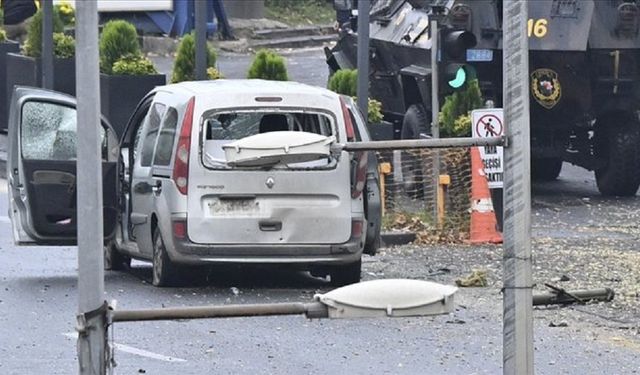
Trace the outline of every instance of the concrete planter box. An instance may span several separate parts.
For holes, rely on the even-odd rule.
[[[114,75],[100,74],[101,112],[107,118],[119,137],[121,137],[124,131],[130,117],[140,101],[147,93],[157,86],[166,85],[166,76],[161,74],[136,76],[128,75]]]
[[[9,107],[14,85],[37,87],[42,87],[42,80],[41,59],[30,57],[15,53],[8,53],[6,56],[6,86],[5,90],[6,96],[7,110]],[[54,58],[53,68],[54,74],[54,83],[53,90],[75,96],[76,83],[75,70],[75,58],[66,58],[64,59]]]
[[[19,43],[11,41],[8,41],[0,43],[0,132],[7,132],[8,110],[8,104],[10,99],[7,94],[8,90],[6,89],[7,81],[6,83],[7,71],[6,67],[7,65],[6,58],[8,53],[19,53]]]

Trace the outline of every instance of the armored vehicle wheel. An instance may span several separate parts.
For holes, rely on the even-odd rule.
[[[402,175],[405,189],[411,198],[420,198],[424,197],[424,186],[422,166],[422,162],[419,157],[415,155],[410,151],[402,151],[401,156]],[[403,119],[401,134],[401,139],[420,139],[422,134],[430,135],[428,124],[429,124],[427,113],[424,107],[419,104],[414,104],[408,108]]]
[[[361,273],[361,260],[350,264],[335,266],[331,269],[330,274],[332,284],[338,286],[342,286],[357,283],[360,281]]]
[[[606,139],[602,140],[598,149],[598,153],[604,156],[606,163],[604,167],[594,170],[598,188],[601,194],[607,196],[631,196],[635,195],[640,185],[640,129],[636,123],[631,126],[610,128],[605,134]]]
[[[104,247],[104,269],[107,270],[115,270],[113,271],[123,270],[130,267],[131,258],[119,252],[114,242],[111,242]]]
[[[152,282],[154,286],[164,287],[167,286],[171,286],[175,284],[177,271],[175,266],[171,261],[166,251],[165,245],[160,232],[159,228],[155,228],[153,236],[153,257],[152,261],[153,277]]]
[[[533,181],[552,181],[556,179],[559,175],[561,171],[562,165],[562,159],[558,158],[534,158],[532,161],[532,169],[531,173]]]

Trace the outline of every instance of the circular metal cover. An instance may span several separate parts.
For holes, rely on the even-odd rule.
[[[443,302],[457,291],[457,287],[427,281],[404,279],[383,279],[358,283],[339,288],[324,294],[315,296],[317,300],[331,306],[338,304],[368,309],[385,310],[408,309],[425,306],[438,302]]]

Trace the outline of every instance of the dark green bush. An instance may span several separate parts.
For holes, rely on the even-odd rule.
[[[113,20],[106,23],[103,28],[99,43],[100,57],[100,71],[106,74],[112,74],[113,64],[122,57],[129,55],[137,56],[141,54],[139,45],[137,32],[134,26],[129,22],[122,20]]]
[[[112,75],[145,75],[156,74],[158,73],[153,63],[147,58],[141,55],[127,55],[122,57],[113,64],[112,71]]]
[[[38,10],[33,17],[31,23],[29,24],[26,41],[24,47],[24,51],[25,55],[37,58],[41,56],[42,42],[42,21],[43,15],[42,10]],[[53,33],[59,33],[63,32],[63,24],[58,11],[54,8],[53,15]]]
[[[329,89],[339,94],[355,97],[357,94],[357,70],[353,69],[342,69],[335,72],[329,81]]]
[[[213,67],[209,67],[206,71],[207,72],[207,76],[209,80],[213,80],[220,79],[224,78],[223,74],[217,69]]]
[[[288,76],[284,58],[273,51],[267,50],[260,50],[256,55],[249,69],[247,77],[251,79],[262,79],[278,81],[288,81]]]
[[[71,58],[75,56],[75,41],[73,37],[66,35],[62,33],[54,33],[53,36],[54,52],[54,56],[58,58]]]
[[[176,58],[174,63],[171,81],[174,83],[185,81],[191,81],[195,80],[195,57],[196,53],[195,48],[195,33],[191,33],[183,36],[178,46]],[[215,51],[211,46],[207,45],[207,68],[215,67],[215,65],[217,58]]]
[[[483,104],[482,95],[477,80],[473,80],[468,83],[466,88],[451,95],[446,97],[439,116],[440,130],[441,137],[463,137],[471,135],[471,121],[470,112],[475,109],[481,108]]]

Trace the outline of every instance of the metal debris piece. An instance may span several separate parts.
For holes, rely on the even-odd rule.
[[[583,304],[590,301],[600,301],[607,302],[612,301],[615,295],[613,289],[609,288],[603,288],[567,291],[566,290],[545,284],[547,286],[554,290],[552,291],[554,292],[538,294],[533,296],[533,306],[556,304],[565,304],[578,303]]]

